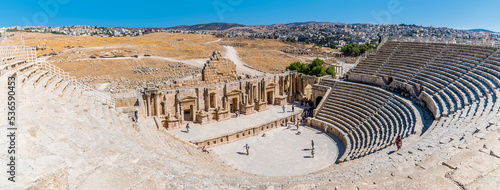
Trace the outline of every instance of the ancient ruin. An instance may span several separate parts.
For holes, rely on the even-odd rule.
[[[18,167],[20,181],[12,188],[89,189],[106,187],[150,189],[256,188],[343,189],[398,189],[465,188],[494,189],[499,182],[497,177],[500,170],[498,88],[500,84],[500,49],[492,47],[435,43],[403,42],[389,40],[340,79],[310,76],[291,71],[279,74],[247,77],[237,74],[237,65],[214,50],[202,69],[201,76],[164,83],[153,83],[125,92],[112,92],[100,91],[84,83],[43,59],[36,58],[36,47],[0,47],[0,84],[6,85],[10,77],[15,77],[17,82],[18,127],[21,163]],[[394,140],[400,136],[404,142],[401,150],[395,149]],[[136,67],[141,72],[161,72],[149,67]],[[7,94],[2,92],[1,101],[8,100]],[[249,154],[243,147],[250,144]],[[7,110],[1,109],[2,114],[7,115]]]

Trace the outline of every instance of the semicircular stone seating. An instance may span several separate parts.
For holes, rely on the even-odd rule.
[[[359,158],[389,146],[398,135],[405,137],[414,132],[417,119],[415,113],[411,107],[411,102],[406,100],[399,96],[380,88],[368,85],[350,82],[340,81],[335,81],[324,78],[320,84],[333,87],[325,102],[318,112],[315,118],[328,125],[334,132],[338,136],[344,137],[343,140],[346,147],[346,151],[340,159],[344,161]]]
[[[418,98],[425,101],[429,109],[436,119],[448,116],[468,106],[466,115],[480,116],[488,113],[493,110],[498,94],[497,88],[500,87],[500,49],[492,47],[454,44],[432,43],[404,42],[387,42],[377,53],[360,62],[355,69],[352,70],[351,74],[359,74],[383,77],[393,77],[395,81],[405,84],[414,86],[421,85],[424,90]]]
[[[459,119],[468,123],[487,122],[492,116],[500,111],[500,104],[496,104],[500,85],[500,49],[492,47],[437,43],[406,42],[388,41],[374,54],[361,61],[349,74],[348,80],[352,79],[357,82],[368,83],[374,83],[373,78],[380,78],[391,77],[396,82],[389,85],[400,85],[422,87],[423,91],[419,94],[412,94],[424,102],[436,120],[442,117],[450,118],[440,122],[433,122],[433,125],[448,125],[445,121],[455,121]],[[345,141],[346,151],[341,159],[347,160],[358,158],[390,145],[397,135],[405,136],[415,131],[415,107],[405,99],[382,89],[378,87],[351,82],[327,80],[323,79],[320,85],[333,87],[325,102],[319,109],[315,118],[331,126],[337,136]],[[367,79],[363,76],[372,76]],[[350,77],[357,75],[361,77]]]

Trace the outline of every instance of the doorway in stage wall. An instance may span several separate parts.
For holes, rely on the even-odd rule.
[[[267,93],[267,104],[273,104],[273,102],[274,96],[273,98],[274,92],[272,91],[268,92]]]
[[[231,113],[235,113],[237,111],[238,107],[238,100],[237,98],[233,98],[231,102],[231,107],[230,109]]]
[[[189,108],[184,110],[183,112],[184,116],[183,114],[184,118],[184,121],[194,121],[194,109],[193,111],[194,106],[193,105],[189,105]]]
[[[192,121],[191,114],[191,113],[190,109],[186,109],[185,111],[184,109],[184,121]]]

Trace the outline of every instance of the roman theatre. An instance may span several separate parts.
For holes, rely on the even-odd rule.
[[[438,43],[408,42],[387,40],[380,45],[374,54],[360,60],[355,67],[337,78],[308,76],[294,71],[271,74],[256,71],[253,75],[240,73],[240,66],[217,51],[213,51],[204,64],[199,78],[194,77],[167,83],[149,83],[126,92],[113,92],[97,90],[37,55],[34,47],[0,46],[0,86],[6,90],[8,77],[16,77],[16,105],[18,136],[18,181],[12,188],[75,189],[91,189],[109,187],[120,189],[383,189],[495,189],[500,182],[500,135],[498,127],[500,104],[500,50],[493,47]],[[393,142],[400,135],[403,140],[403,148],[397,152]],[[7,102],[8,94],[2,90],[0,102]],[[6,162],[7,152],[1,151],[1,160]],[[311,155],[311,141],[314,141],[315,155]],[[0,110],[5,117],[8,111],[5,106]],[[7,134],[6,127],[1,127],[0,134]],[[1,141],[2,147],[8,147],[8,141]],[[244,147],[247,143],[250,147],[248,156]],[[6,119],[0,125],[7,126]]]

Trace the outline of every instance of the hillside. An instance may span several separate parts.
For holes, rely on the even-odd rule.
[[[482,29],[471,29],[468,31],[477,32],[482,32],[493,33],[497,33],[499,32],[490,31],[492,30]]]
[[[224,30],[229,29],[235,27],[241,27],[245,26],[245,25],[229,23],[200,23],[202,24],[191,25],[193,26],[184,25],[176,26],[171,28],[171,29],[184,30],[195,30],[193,31],[200,30]]]

